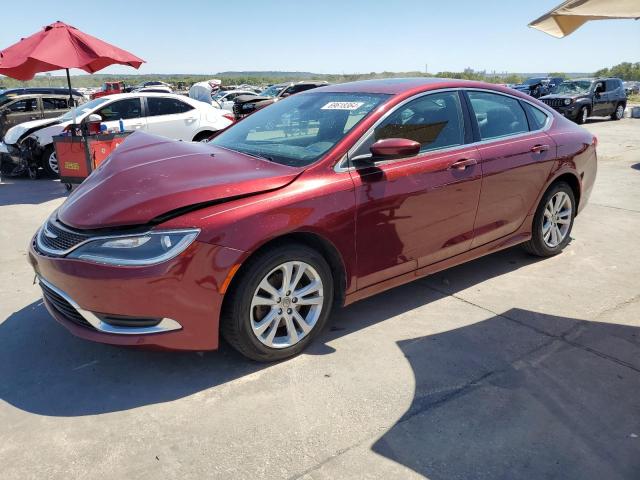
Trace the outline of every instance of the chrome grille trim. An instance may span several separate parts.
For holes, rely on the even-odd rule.
[[[96,314],[81,307],[67,294],[40,276],[38,276],[38,280],[41,284],[41,288],[45,291],[45,287],[58,297],[67,304],[62,308],[57,308],[55,303],[45,294],[45,300],[52,305],[59,314],[73,323],[86,325],[79,319],[68,316],[75,311],[88,324],[92,327],[101,332],[119,335],[139,335],[163,333],[182,329],[182,326],[175,320],[168,318],[162,318],[157,325],[145,327],[124,327],[111,325],[105,322]]]

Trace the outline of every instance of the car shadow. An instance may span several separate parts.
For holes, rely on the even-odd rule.
[[[75,337],[51,318],[40,300],[10,315],[0,326],[0,399],[25,411],[50,416],[83,416],[125,410],[145,405],[170,401],[222,384],[269,367],[269,364],[255,363],[247,360],[223,342],[219,351],[198,353],[155,351],[111,346],[86,341]],[[430,303],[447,295],[420,283],[413,282],[333,312],[330,327],[303,353],[309,355],[325,355],[335,351],[327,344],[333,340],[358,331],[397,315]],[[449,271],[462,282],[469,278],[478,282],[514,270],[537,260],[516,248],[500,252]]]
[[[494,479],[636,479],[640,470],[640,396],[640,327],[582,321],[513,309],[476,324],[442,333],[399,342],[399,346],[412,368],[415,378],[415,391],[412,404],[395,425],[373,444],[372,450],[433,480],[489,478]],[[573,323],[574,327],[560,336],[543,335],[536,330],[551,322]],[[540,319],[540,324],[524,328],[510,320],[523,315]]]
[[[640,162],[639,162],[637,163],[636,163],[632,165],[631,164],[631,168],[635,170],[639,170],[640,172]]]
[[[0,206],[17,205],[25,204],[32,205],[41,204],[59,198],[66,197],[69,193],[60,181],[51,179],[44,179],[32,180],[24,178],[12,177],[2,177],[0,184]]]

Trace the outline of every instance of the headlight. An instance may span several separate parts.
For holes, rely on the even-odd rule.
[[[85,260],[97,263],[126,266],[140,266],[157,264],[173,258],[185,250],[195,239],[199,233],[199,229],[183,230],[152,231],[144,234],[125,236],[103,237],[87,242],[71,252],[67,257]]]
[[[564,101],[564,105],[568,105],[567,106],[571,104],[572,102],[572,100],[568,98],[567,97]]]

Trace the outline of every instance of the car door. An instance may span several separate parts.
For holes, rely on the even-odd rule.
[[[476,164],[478,156],[476,147],[468,145],[472,137],[469,119],[458,91],[451,90],[426,94],[405,102],[390,112],[350,153],[357,206],[356,246],[358,251],[358,288],[362,288],[436,262],[463,252],[470,246],[481,184],[480,168]],[[372,164],[362,163],[371,156],[369,148],[374,142],[386,138],[407,138],[421,143],[421,152],[417,155]]]
[[[195,135],[200,123],[199,112],[191,105],[177,98],[148,96],[150,97],[145,97],[146,103],[147,127],[150,133],[168,137],[168,138],[191,141]]]
[[[593,87],[593,103],[592,116],[602,116],[606,115],[610,108],[609,107],[610,100],[609,99],[609,95],[606,90],[606,81],[597,81]]]
[[[46,96],[42,96],[42,102],[43,118],[54,118],[59,116],[63,114],[69,110],[68,102],[69,102],[68,98],[60,97]]]
[[[551,119],[547,113],[525,101],[504,94],[479,90],[468,90],[467,93],[474,123],[474,133],[477,141],[482,175],[482,186],[474,230],[474,238],[471,247],[477,247],[515,232],[522,225],[535,202],[548,177],[555,159],[555,144],[550,136],[544,133]],[[526,112],[534,108],[528,116]]]
[[[102,118],[102,122],[106,125],[109,130],[115,129],[119,130],[119,121],[122,120],[124,125],[125,130],[130,131],[142,130],[146,129],[145,119],[142,115],[142,106],[140,97],[131,97],[113,101],[108,103],[95,112]]]
[[[0,112],[2,120],[3,128],[5,131],[14,126],[27,121],[42,119],[42,114],[38,100],[38,97],[32,97],[30,98],[22,98],[8,103],[1,107]]]

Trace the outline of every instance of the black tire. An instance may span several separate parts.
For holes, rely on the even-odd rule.
[[[616,106],[616,108],[612,114],[610,115],[611,120],[619,120],[623,118],[624,114],[625,104],[621,102],[619,102]],[[622,107],[621,114],[619,112],[619,107]]]
[[[247,261],[234,281],[225,300],[220,322],[221,333],[226,341],[243,355],[255,361],[266,362],[278,361],[295,356],[307,347],[326,325],[333,302],[333,280],[330,267],[322,255],[310,247],[295,243],[290,243],[261,252]],[[292,346],[281,348],[272,348],[262,343],[252,331],[250,314],[252,298],[260,282],[275,268],[288,261],[302,261],[313,267],[319,275],[323,286],[323,301],[320,315],[309,333]]]
[[[59,178],[59,173],[54,170],[51,166],[49,162],[50,157],[55,150],[53,145],[48,145],[44,150],[41,157],[41,165],[47,177],[55,178]]]
[[[194,139],[193,137],[193,142],[202,142],[206,140],[214,134],[214,132],[208,131],[204,131],[195,135]]]
[[[534,216],[532,228],[532,238],[523,244],[524,249],[529,253],[536,256],[545,257],[553,256],[562,252],[562,251],[570,241],[572,228],[576,212],[576,203],[574,193],[572,189],[566,182],[561,181],[551,185],[542,198]],[[559,192],[563,192],[568,195],[571,203],[571,216],[568,230],[565,235],[564,239],[555,247],[551,247],[544,242],[542,227],[544,219],[544,212],[547,204],[552,197]]]
[[[589,114],[589,108],[586,106],[582,106],[578,112],[577,116],[576,117],[575,122],[580,125],[584,123],[587,116],[588,118]],[[586,114],[585,116],[585,112],[586,110]]]

